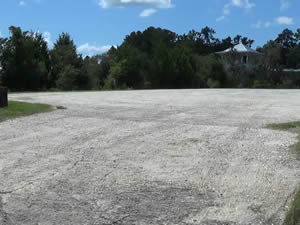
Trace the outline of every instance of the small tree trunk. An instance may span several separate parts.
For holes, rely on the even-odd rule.
[[[8,99],[7,88],[3,87],[0,87],[0,108],[3,107],[7,107],[8,105]]]

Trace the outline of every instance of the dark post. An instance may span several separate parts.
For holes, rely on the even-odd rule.
[[[7,88],[3,87],[0,87],[0,108],[3,107],[7,107],[8,105],[8,99]]]

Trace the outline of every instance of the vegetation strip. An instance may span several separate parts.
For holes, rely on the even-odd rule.
[[[32,115],[32,114],[48,112],[52,111],[53,109],[51,105],[43,104],[37,104],[29,103],[14,101],[9,101],[8,106],[9,107],[1,108],[0,109],[0,122],[5,121],[3,120],[13,119],[19,117]]]
[[[62,32],[53,44],[53,48],[49,48],[42,34],[38,32],[23,30],[19,27],[10,26],[8,38],[0,37],[0,60],[1,64],[0,79],[0,84],[6,87],[11,91],[37,91],[106,90],[186,88],[300,88],[300,28],[294,31],[285,28],[274,40],[270,40],[261,47],[251,50],[254,40],[244,36],[238,35],[223,39],[217,37],[214,28],[206,27],[200,30],[191,30],[185,34],[180,34],[166,29],[150,27],[143,31],[132,32],[125,37],[123,42],[117,47],[113,46],[108,52],[88,57],[78,54],[77,48],[70,34]]]
[[[295,225],[300,224],[300,188],[299,188],[295,195],[295,196],[287,214],[284,223],[284,225]],[[298,141],[295,145],[291,146],[292,150],[297,152],[300,156],[300,121],[296,121],[298,122],[283,123],[279,124],[271,124],[267,126],[267,128],[276,130],[287,131],[293,132],[298,134],[297,139],[299,140]]]

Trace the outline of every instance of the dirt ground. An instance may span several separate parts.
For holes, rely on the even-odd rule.
[[[295,134],[264,129],[264,124],[300,120],[300,90],[159,90],[153,91],[93,92],[43,93],[10,94],[9,99],[52,104],[68,108],[0,123],[0,225],[7,225],[161,225],[220,225],[281,224],[287,208],[287,204],[300,182],[300,163],[288,147],[296,141]]]

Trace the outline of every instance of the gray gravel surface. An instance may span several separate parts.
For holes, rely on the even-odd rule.
[[[42,93],[10,94],[9,99],[31,102],[47,103],[66,107],[68,109],[21,118],[0,123],[0,225],[88,225],[92,224],[137,225],[167,225],[171,224],[194,225],[220,225],[281,224],[289,202],[300,181],[300,164],[294,153],[289,150],[289,146],[297,141],[295,134],[264,129],[264,124],[300,120],[300,90],[157,90],[153,91]]]

